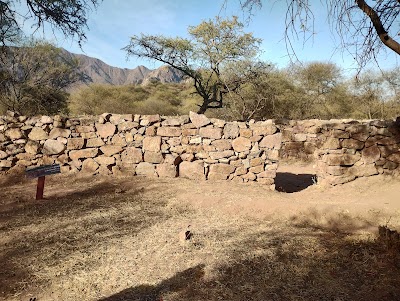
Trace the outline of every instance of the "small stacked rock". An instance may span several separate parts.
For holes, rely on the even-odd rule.
[[[24,117],[11,112],[0,118],[0,171],[5,171],[16,166],[27,166],[60,163],[62,172],[83,172],[93,174],[117,174],[125,172],[137,175],[160,177],[183,177],[199,180],[233,180],[241,182],[255,181],[268,185],[273,189],[277,168],[282,135],[272,120],[260,122],[227,122],[191,112],[189,116],[177,116],[171,117],[155,115],[110,114],[106,113],[97,117],[67,118],[56,116]]]

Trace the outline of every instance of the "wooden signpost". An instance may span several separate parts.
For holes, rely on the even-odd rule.
[[[36,195],[36,200],[44,199],[43,198],[45,180],[45,176],[48,175],[57,174],[61,172],[60,167],[60,165],[56,164],[52,165],[45,165],[37,167],[31,168],[26,169],[26,176],[29,178],[38,178],[37,188]]]

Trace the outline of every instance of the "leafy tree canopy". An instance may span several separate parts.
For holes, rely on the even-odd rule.
[[[229,19],[224,19],[217,17],[214,20],[204,21],[197,26],[190,26],[188,29],[188,38],[177,37],[173,38],[160,35],[155,36],[142,34],[131,38],[130,44],[123,49],[127,51],[128,56],[134,56],[158,61],[171,66],[181,71],[189,78],[193,80],[193,84],[197,94],[201,96],[203,101],[199,109],[199,113],[203,113],[209,108],[221,108],[223,104],[224,95],[237,89],[243,81],[236,79],[228,82],[224,80],[223,74],[225,69],[229,64],[240,61],[245,60],[255,59],[259,52],[259,45],[261,40],[256,38],[250,33],[245,33],[243,24],[239,22],[237,17],[233,17]]]

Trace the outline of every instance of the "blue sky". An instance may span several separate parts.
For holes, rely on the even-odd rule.
[[[45,38],[74,53],[81,53],[98,58],[111,65],[123,68],[133,68],[139,65],[143,65],[151,69],[156,68],[160,65],[150,61],[131,58],[127,61],[125,52],[120,49],[129,44],[129,37],[140,33],[153,34],[162,34],[166,36],[185,36],[187,32],[187,27],[217,16],[228,17],[234,14],[245,20],[246,16],[241,11],[237,0],[229,0],[227,7],[221,8],[225,0],[104,0],[96,11],[90,12],[88,25],[90,29],[86,31],[87,39],[81,50],[76,41],[66,39],[57,33],[53,34],[47,27],[45,31]],[[286,67],[289,61],[284,40],[285,16],[286,9],[285,2],[271,1],[272,5],[266,5],[256,12],[245,31],[252,32],[254,36],[263,40],[262,47],[263,52],[262,59],[275,64],[279,67]],[[322,7],[319,1],[315,1],[315,6],[313,10],[315,18],[315,35],[304,44],[302,39],[293,41],[297,56],[301,62],[314,61],[334,62],[350,73],[356,68],[354,60],[350,55],[337,50],[339,40],[332,32],[327,21],[326,8]],[[398,65],[398,57],[393,53],[387,51],[378,58],[381,68],[392,68]],[[24,27],[27,32],[31,31],[28,21]],[[42,34],[37,32],[37,36]]]

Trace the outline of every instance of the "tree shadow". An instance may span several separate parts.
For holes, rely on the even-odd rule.
[[[163,300],[163,294],[168,293],[176,293],[184,290],[186,291],[198,281],[202,279],[204,275],[204,269],[205,265],[202,264],[178,273],[172,277],[168,279],[163,281],[159,284],[154,286],[150,285],[140,285],[133,288],[129,288],[109,297],[103,298],[98,301],[121,301],[126,300],[149,301],[159,301]]]
[[[285,172],[277,172],[276,176],[275,181],[276,190],[280,192],[291,193],[298,192],[303,190],[316,183],[316,174],[296,174]]]
[[[48,265],[56,265],[64,261],[72,254],[78,252],[89,254],[91,249],[102,243],[127,236],[134,235],[158,222],[165,220],[170,217],[163,209],[166,204],[164,200],[155,200],[151,202],[143,198],[143,193],[148,192],[152,193],[149,187],[144,188],[140,181],[130,182],[129,188],[125,191],[111,181],[91,184],[68,190],[62,193],[53,194],[47,199],[36,201],[20,193],[7,195],[3,191],[2,196],[6,196],[11,200],[0,205],[0,232],[6,240],[5,244],[0,247],[0,299],[12,295],[21,290],[25,283],[32,283],[36,281],[32,273]],[[52,188],[62,187],[62,183],[56,183]],[[37,258],[41,258],[41,267],[37,262]],[[14,188],[9,186],[10,191]],[[134,211],[134,216],[130,213]]]
[[[329,224],[325,227],[314,225],[310,227],[304,224],[299,227],[294,225],[289,232],[273,228],[269,231],[257,231],[239,243],[239,247],[230,250],[230,262],[212,268],[212,277],[203,277],[205,266],[197,266],[176,275],[153,286],[138,285],[98,301],[138,300],[149,301],[228,300],[233,301],[252,300],[263,301],[267,300],[276,301],[316,300],[327,301],[338,300],[389,301],[400,300],[400,261],[399,250],[389,250],[377,239],[360,239],[352,236],[351,232],[370,226],[369,221],[360,226],[357,222],[351,223],[348,219],[346,232],[338,231],[335,226],[331,229]]]

